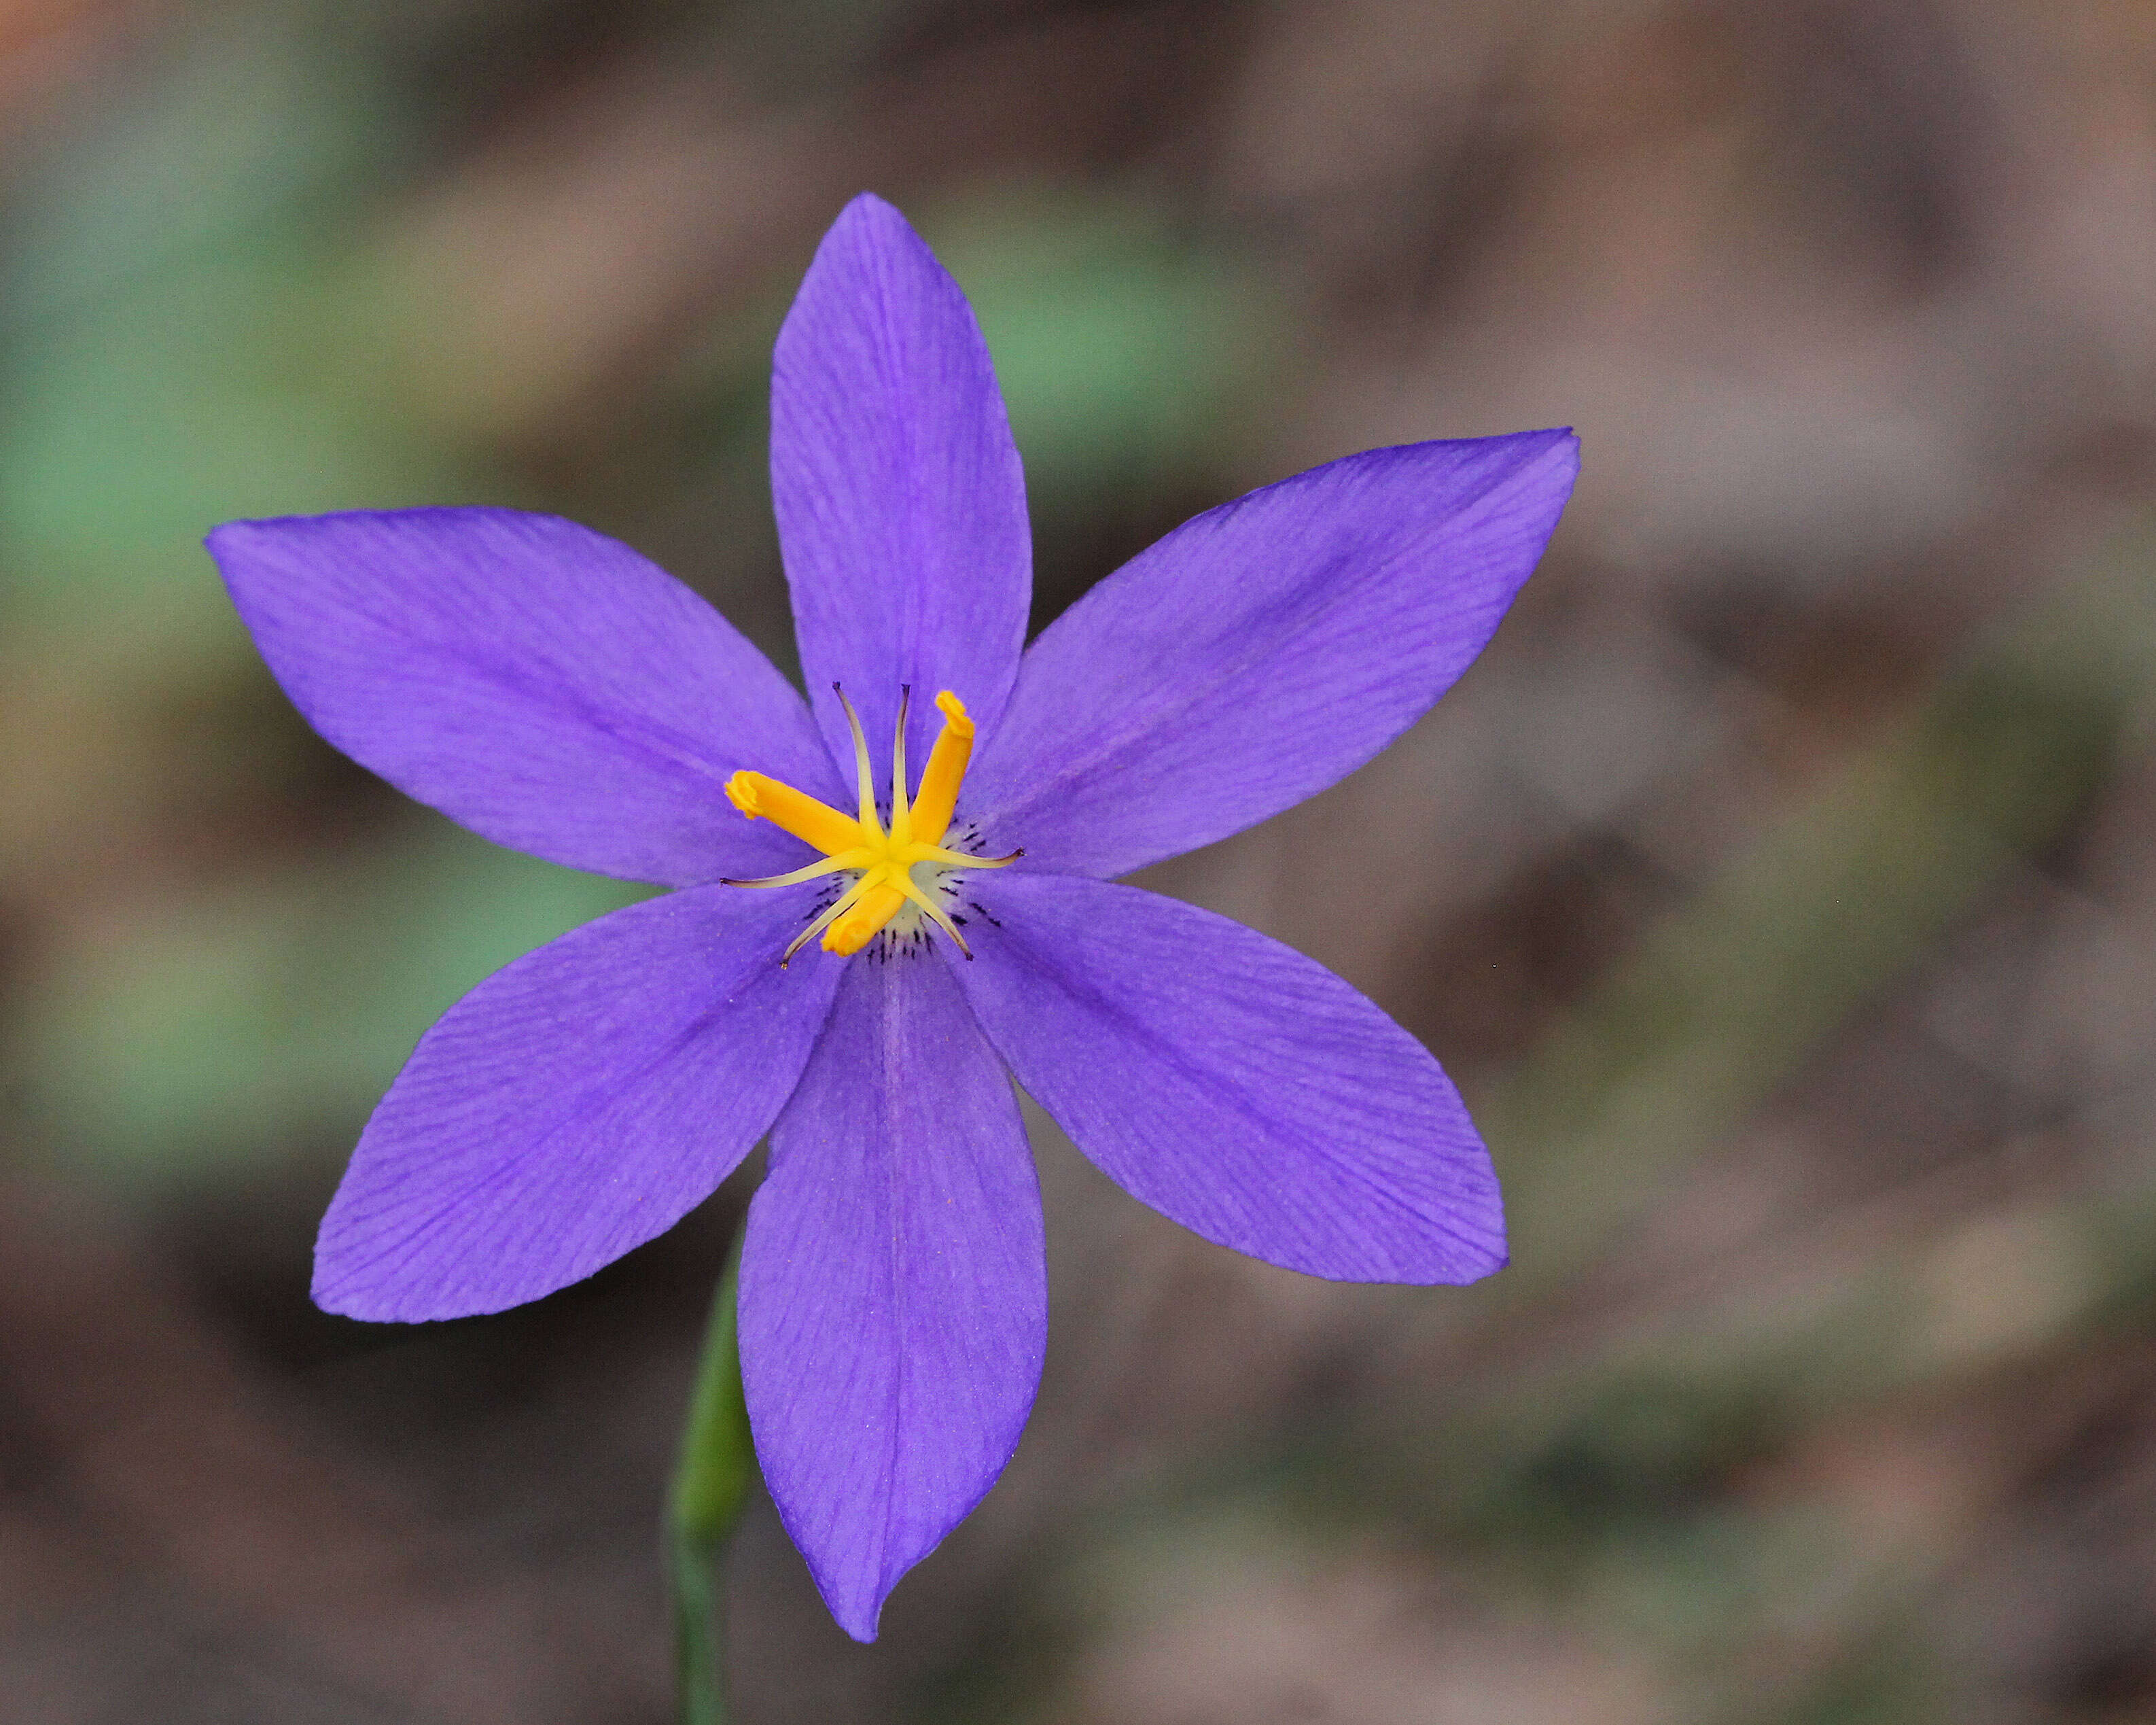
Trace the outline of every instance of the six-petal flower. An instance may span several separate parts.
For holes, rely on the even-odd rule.
[[[427,1033],[368,1124],[321,1231],[315,1295],[331,1310],[406,1321],[501,1310],[578,1280],[672,1224],[768,1135],[771,1171],[751,1205],[739,1295],[743,1379],[760,1459],[775,1502],[840,1625],[869,1640],[889,1589],[985,1494],[1014,1450],[1039,1381],[1046,1318],[1040,1202],[1011,1076],[1126,1190],[1212,1241],[1322,1277],[1419,1283],[1470,1281],[1505,1262],[1495,1174],[1455,1091],[1429,1053],[1353,988],[1274,940],[1108,878],[1240,831],[1337,780],[1419,718],[1481,649],[1551,533],[1576,472],[1576,442],[1562,430],[1380,450],[1332,463],[1196,518],[1102,582],[1022,652],[1030,565],[1022,474],[985,347],[963,296],[896,210],[865,195],[826,236],[778,342],[773,394],[773,492],[809,703],[707,605],[627,548],[562,520],[487,508],[376,512],[228,524],[208,541],[242,615],[285,689],[326,739],[485,836],[562,863],[680,888],[572,932],[484,981]]]

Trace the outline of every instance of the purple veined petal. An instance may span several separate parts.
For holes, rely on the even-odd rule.
[[[860,713],[880,771],[887,760],[902,683],[915,690],[907,753],[917,772],[938,729],[932,697],[947,687],[966,702],[983,736],[993,729],[1016,672],[1030,600],[1030,541],[1022,470],[985,344],[965,296],[901,215],[883,200],[865,193],[849,204],[823,240],[776,342],[772,394],[771,464],[774,507],[792,596],[804,677],[826,741],[850,783],[854,755],[844,716],[829,687],[840,681]]]
[[[1047,630],[1027,652],[1001,727],[982,744],[960,810],[994,845],[1023,846],[1028,870],[1109,878],[1225,837],[1311,796],[1368,760],[1428,710],[1481,650],[1553,532],[1577,471],[1577,439],[1562,430],[1372,451],[1319,467],[1194,518],[1108,577]]]
[[[984,1031],[1021,1084],[1096,1166],[1135,1197],[1206,1238],[1290,1269],[1339,1280],[1462,1284],[1506,1263],[1501,1199],[1490,1159],[1453,1085],[1423,1047],[1344,981],[1279,943],[1210,913],[1128,886],[1013,871],[973,878],[972,893],[997,919],[973,936],[976,962],[956,969]]]
[[[326,740],[403,790],[493,841],[578,868],[672,886],[779,873],[803,861],[803,847],[768,824],[743,820],[722,795],[723,780],[737,768],[754,768],[824,798],[844,795],[802,701],[765,657],[703,600],[627,546],[563,519],[502,509],[459,508],[362,512],[228,523],[207,541],[256,644],[288,695]]]
[[[829,1009],[844,964],[811,948],[783,971],[777,962],[788,937],[818,901],[814,885],[752,893],[718,885],[688,889],[614,912],[528,955],[479,985],[428,1032],[371,1119],[321,1228],[313,1293],[324,1309],[369,1320],[410,1321],[495,1311],[542,1295],[584,1277],[667,1228],[714,1190],[768,1128],[794,1087]]]
[[[942,962],[925,953],[892,962],[852,961],[824,1037],[771,1136],[770,1172],[753,1200],[741,1265],[740,1337],[745,1396],[766,1483],[834,1618],[855,1640],[872,1640],[885,1596],[986,1494],[1014,1452],[1040,1382],[1047,1319],[1040,1195],[1020,1115],[1008,1079]]]

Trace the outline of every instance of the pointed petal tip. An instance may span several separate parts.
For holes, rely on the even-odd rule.
[[[494,1315],[517,1302],[450,1301],[427,1298],[415,1290],[388,1285],[366,1273],[364,1267],[341,1267],[333,1261],[336,1249],[325,1240],[318,1241],[310,1296],[318,1309],[330,1315],[370,1323],[418,1324]]]
[[[313,1276],[310,1290],[311,1301],[319,1310],[329,1315],[366,1321],[383,1321],[363,1299],[356,1299],[334,1279],[327,1275],[318,1264]]]
[[[864,1645],[874,1643],[879,1637],[880,1611],[891,1589],[886,1589],[860,1600],[842,1601],[825,1593],[826,1603],[839,1626],[853,1640]]]
[[[895,220],[902,225],[911,226],[903,214],[893,203],[871,190],[865,189],[854,196],[842,209],[839,220]]]
[[[1543,434],[1548,440],[1553,450],[1560,453],[1576,472],[1580,462],[1581,440],[1575,429],[1570,426],[1548,428]]]
[[[350,1262],[340,1239],[338,1200],[335,1197],[317,1231],[311,1268],[310,1295],[313,1304],[324,1313],[367,1322],[392,1322],[406,1321],[395,1300],[386,1298],[360,1267]]]
[[[805,682],[831,759],[850,777],[853,753],[843,712],[827,691],[842,680],[876,747],[895,730],[900,684],[959,692],[983,734],[992,734],[1017,672],[1029,609],[1031,544],[1023,471],[985,340],[962,289],[900,210],[866,192],[849,202],[824,236],[780,330],[773,353],[770,454],[773,502]],[[937,718],[925,707],[909,717],[908,754],[932,748]],[[894,568],[909,571],[906,584],[883,579]]]
[[[234,548],[280,533],[308,531],[329,533],[346,524],[378,522],[394,523],[398,518],[453,517],[457,515],[508,514],[512,512],[478,509],[461,510],[444,507],[388,510],[365,509],[239,518],[217,524],[205,533],[203,543],[215,554],[221,546]],[[556,518],[534,516],[535,519],[552,520]]]
[[[1578,480],[1582,461],[1581,440],[1574,429],[1564,425],[1522,435],[1535,439],[1541,445],[1530,459],[1557,481],[1560,506],[1568,500]]]
[[[1016,1450],[1039,1384],[1048,1318],[1040,1191],[1022,1118],[1003,1064],[976,1027],[947,965],[930,961],[849,971],[816,1053],[771,1134],[771,1169],[752,1203],[741,1264],[741,1345],[743,1390],[761,1469],[773,1502],[834,1618],[855,1640],[874,1640],[886,1597],[988,1494]],[[940,1081],[933,1087],[893,1082],[883,1050],[936,1059]]]
[[[1421,1285],[1470,1286],[1507,1269],[1511,1258],[1502,1197],[1492,1175],[1489,1187],[1479,1200],[1462,1194],[1454,1214],[1454,1227],[1448,1228],[1442,1264],[1432,1266],[1428,1275],[1416,1279]],[[1489,1167],[1488,1151],[1470,1122],[1469,1130],[1485,1168]]]
[[[784,981],[770,964],[774,947],[810,897],[799,888],[752,896],[708,886],[644,901],[571,932],[483,981],[428,1032],[371,1118],[321,1225],[314,1259],[313,1297],[325,1310],[372,1321],[418,1321],[483,1315],[530,1302],[587,1278],[671,1227],[721,1184],[769,1128],[796,1083],[829,1013],[840,967],[814,965]]]
[[[1466,1260],[1458,1264],[1443,1278],[1444,1282],[1455,1285],[1467,1285],[1485,1280],[1510,1266],[1511,1254],[1502,1233],[1481,1258]]]
[[[1581,440],[1574,427],[1563,425],[1533,429],[1480,440],[1489,445],[1510,445],[1527,462],[1546,462],[1577,471],[1579,463]]]
[[[225,567],[228,559],[244,557],[253,548],[280,530],[305,522],[311,518],[296,517],[242,518],[219,523],[203,534],[203,544],[228,579],[233,572]]]
[[[1096,584],[1032,642],[1007,710],[969,773],[967,814],[987,833],[1025,835],[1033,871],[1109,878],[1225,837],[1313,795],[1363,764],[1428,712],[1481,652],[1541,555],[1573,490],[1579,443],[1568,427],[1372,448],[1275,482],[1192,518]]]
[[[462,1316],[465,1314],[438,1314],[408,1310],[408,1305],[330,1269],[318,1259],[311,1288],[311,1298],[318,1309],[330,1315],[370,1323],[420,1322],[444,1316]]]
[[[326,1315],[373,1324],[427,1322],[434,1321],[436,1315],[408,1313],[377,1302],[364,1294],[355,1294],[345,1289],[316,1287],[311,1293],[312,1304]]]
[[[344,1229],[334,1201],[317,1236],[310,1290],[311,1301],[323,1312],[367,1323],[417,1325],[497,1316],[588,1280],[607,1264],[600,1263],[578,1274],[539,1289],[485,1289],[413,1276],[403,1264],[384,1263],[367,1228]]]
[[[831,224],[819,246],[819,254],[829,249],[878,248],[894,245],[915,248],[933,257],[911,223],[898,207],[872,191],[861,191],[849,201]]]
[[[1574,427],[1558,425],[1455,441],[1459,447],[1478,445],[1494,451],[1508,450],[1514,467],[1546,466],[1575,476],[1579,467],[1581,440]],[[1405,444],[1367,452],[1370,456],[1395,454],[1411,456],[1453,445],[1442,440],[1427,443]],[[1350,456],[1351,462],[1363,458]]]
[[[813,795],[829,795],[830,765],[806,707],[764,657],[704,600],[629,546],[555,517],[495,507],[354,512],[224,523],[204,540],[241,619],[285,693],[324,739],[398,788],[495,842],[582,870],[674,886],[773,873],[790,844],[783,834],[760,832],[711,796],[714,773],[736,754]]]
[[[1424,1286],[1472,1283],[1502,1266],[1506,1249],[1502,1204],[1491,1158],[1456,1089],[1426,1048],[1343,981],[1282,945],[1214,914],[1136,888],[1052,875],[1014,874],[984,879],[976,892],[1003,925],[975,966],[950,966],[992,1043],[1021,1085],[1096,1166],[1134,1197],[1205,1238],[1284,1268],[1332,1280]]]

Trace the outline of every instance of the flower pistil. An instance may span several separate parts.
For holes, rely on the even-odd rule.
[[[887,830],[879,816],[866,739],[855,708],[835,683],[850,729],[855,756],[860,811],[854,818],[777,780],[749,770],[737,770],[724,787],[732,804],[748,818],[765,818],[824,853],[823,860],[781,875],[756,879],[726,879],[725,885],[778,888],[847,871],[855,878],[784,950],[782,966],[819,932],[824,950],[852,956],[901,914],[908,923],[925,915],[970,959],[967,943],[931,889],[948,871],[1005,867],[1021,853],[991,859],[943,847],[973,747],[975,726],[959,697],[946,689],[935,700],[944,721],[916,790],[909,800],[906,744],[911,686],[902,690],[893,751],[891,821]]]

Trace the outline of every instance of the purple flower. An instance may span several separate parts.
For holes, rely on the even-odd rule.
[[[418,1321],[500,1310],[581,1279],[675,1223],[768,1135],[771,1166],[748,1219],[740,1290],[741,1363],[758,1454],[773,1497],[839,1624],[870,1640],[888,1590],[982,1498],[1012,1455],[1038,1385],[1046,1319],[1040,1202],[1012,1078],[1125,1190],[1208,1239],[1314,1275],[1353,1280],[1466,1283],[1506,1262],[1496,1177],[1456,1092],[1429,1053],[1361,995],[1317,965],[1254,931],[1110,878],[1240,831],[1332,784],[1422,716],[1481,649],[1550,535],[1576,472],[1576,440],[1563,430],[1379,450],[1331,463],[1195,518],[1101,583],[1023,652],[1030,563],[1021,468],[983,342],[963,294],[894,209],[864,195],[826,236],[778,342],[772,402],[773,491],[809,703],[703,600],[629,548],[562,519],[485,508],[359,513],[227,524],[208,540],[240,612],[285,690],[325,738],[397,785],[491,839],[567,865],[679,888],[573,931],[485,981],[428,1032],[374,1114],[321,1229],[314,1295],[326,1309],[374,1320]]]

